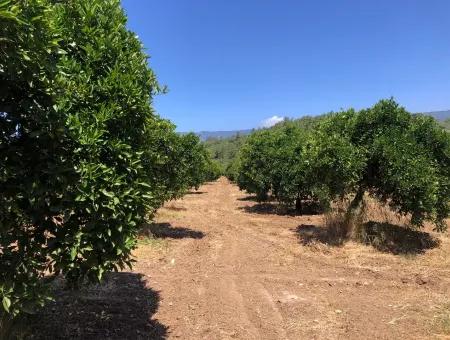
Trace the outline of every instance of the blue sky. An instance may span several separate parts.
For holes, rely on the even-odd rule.
[[[372,105],[379,99],[394,96],[403,106],[414,112],[450,109],[450,0],[444,0],[332,0],[326,1],[272,0],[121,0],[129,18],[128,27],[138,34],[151,57],[150,64],[161,83],[168,86],[169,93],[155,98],[155,106],[160,115],[173,121],[180,131],[227,130],[251,128],[260,126],[264,120],[277,116],[298,117],[307,114],[314,115],[350,107],[361,108]]]

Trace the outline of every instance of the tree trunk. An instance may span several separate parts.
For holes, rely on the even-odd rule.
[[[345,214],[345,218],[344,222],[346,227],[347,227],[347,235],[345,236],[350,237],[352,233],[353,235],[355,225],[358,221],[357,222],[357,217],[361,214],[362,210],[364,195],[365,191],[363,188],[359,188],[354,198],[350,204]]]
[[[347,214],[352,214],[357,213],[360,207],[363,200],[365,191],[361,188],[359,188],[354,198],[350,204],[347,211]]]
[[[301,215],[302,211],[302,205],[301,198],[299,197],[297,197],[295,203],[296,211],[300,213]]]
[[[268,193],[266,192],[258,192],[257,195],[257,201],[260,202],[264,202],[268,200]]]

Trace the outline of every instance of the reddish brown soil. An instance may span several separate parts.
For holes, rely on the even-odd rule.
[[[300,216],[278,215],[267,209],[259,210],[260,206],[235,186],[222,179],[200,188],[199,192],[189,194],[183,199],[169,204],[159,212],[155,225],[147,227],[160,239],[140,246],[135,253],[137,262],[133,272],[113,274],[105,285],[72,295],[60,295],[57,303],[48,307],[40,317],[45,319],[46,329],[36,329],[35,334],[46,331],[50,338],[65,337],[89,339],[150,339],[154,338],[207,339],[406,339],[443,338],[450,333],[450,241],[447,235],[408,234],[414,247],[397,246],[390,241],[376,249],[372,246],[349,242],[341,246],[335,246],[315,241],[314,236],[322,220],[320,215]],[[58,325],[51,324],[60,318]]]

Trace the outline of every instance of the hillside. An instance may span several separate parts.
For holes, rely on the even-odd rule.
[[[247,136],[252,132],[257,130],[251,130],[219,131],[205,131],[197,133],[210,152],[213,159],[221,165],[223,173],[232,178],[233,165],[235,165],[235,161],[238,154],[239,150],[245,141]],[[320,120],[324,118],[327,114],[314,116],[305,116],[295,119],[287,119],[283,122],[279,123],[272,127],[273,128],[281,127],[285,124],[294,124],[306,130],[310,130],[314,128]],[[438,120],[445,129],[450,130],[450,110],[445,111],[436,111],[424,113],[422,114],[431,116]]]
[[[436,111],[423,113],[426,115],[429,115],[435,118],[436,120],[441,121],[448,121],[450,118],[450,110],[447,110],[443,111]]]
[[[241,130],[219,131],[201,131],[196,133],[200,138],[203,142],[209,139],[220,139],[231,138],[237,135],[247,135],[251,133],[255,129],[246,129],[245,130]]]
[[[441,123],[443,125],[446,130],[450,130],[450,118],[446,120]]]
[[[225,139],[233,137],[237,135],[246,136],[256,129],[246,129],[244,130],[239,130],[217,131],[201,131],[196,133],[200,138],[203,142],[209,139]],[[433,117],[437,120],[441,122],[448,129],[450,129],[450,110],[446,110],[442,111],[434,111],[422,113],[425,115],[428,115]],[[318,116],[309,116],[307,115],[300,118],[288,119],[291,121],[299,121],[303,122],[310,121],[314,121]]]
[[[236,160],[238,153],[240,149],[244,143],[247,135],[236,134],[232,137],[226,138],[219,138],[209,139],[203,142],[209,151],[213,160],[220,164],[222,172],[223,173],[230,177],[232,170],[235,159]]]

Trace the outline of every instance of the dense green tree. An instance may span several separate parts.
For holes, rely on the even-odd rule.
[[[228,138],[211,138],[205,141],[204,143],[210,152],[213,159],[219,163],[222,169],[222,174],[232,181],[237,181],[238,175],[239,162],[238,155],[248,136],[237,134],[235,136]],[[286,119],[268,130],[275,130],[279,129],[282,130],[287,127],[294,127],[305,132],[310,132],[316,128],[322,119],[323,120],[327,115],[321,115],[319,116],[305,116],[298,119]]]
[[[70,154],[77,177],[67,196],[68,205],[59,211],[66,216],[60,227],[56,225],[51,232],[55,237],[51,247],[55,271],[64,273],[71,283],[76,284],[86,276],[92,280],[101,278],[103,272],[118,269],[130,264],[129,257],[134,244],[137,228],[143,221],[148,210],[154,210],[160,203],[158,196],[158,184],[145,166],[145,162],[158,157],[152,144],[155,134],[159,137],[161,120],[153,112],[151,106],[151,96],[160,90],[154,74],[147,66],[147,57],[142,51],[142,45],[135,35],[126,29],[126,18],[117,0],[99,1],[72,1],[55,5],[56,26],[60,28],[63,39],[60,44],[66,52],[59,60],[60,70],[57,77],[57,86],[65,90],[56,100],[56,108],[66,118],[66,128],[73,147]]]
[[[302,201],[312,201],[327,206],[336,197],[345,195],[358,178],[360,168],[362,164],[361,157],[348,140],[339,135],[333,135],[323,134],[302,128],[293,122],[286,122],[282,125],[250,136],[241,153],[238,182],[241,188],[256,194],[263,200],[269,192],[275,198],[286,206],[294,205],[300,212],[302,208]]]
[[[85,279],[99,281],[105,271],[118,270],[130,265],[130,256],[140,224],[167,200],[178,196],[189,186],[197,187],[210,176],[211,164],[208,153],[198,140],[190,136],[182,138],[176,134],[172,124],[156,115],[152,108],[152,97],[162,90],[147,62],[148,58],[138,38],[126,28],[126,19],[118,0],[78,0],[63,2],[40,0],[0,1],[0,283],[0,298],[4,310],[11,315],[30,310],[49,297],[41,285],[44,274],[64,274],[70,286],[75,287]],[[166,170],[180,164],[185,178]]]
[[[239,168],[239,161],[237,156],[231,160],[225,168],[225,169],[222,168],[219,162],[217,162],[219,169],[218,167],[219,172],[229,179],[230,181],[235,182],[237,181]]]
[[[256,194],[259,201],[263,201],[267,199],[269,192],[272,188],[272,175],[271,177],[275,152],[275,136],[273,132],[269,130],[261,130],[255,132],[247,138],[246,142],[242,147],[240,151],[239,162],[239,168],[237,180],[237,183],[241,189],[245,189],[250,193]]]
[[[411,216],[411,225],[420,227],[425,220],[432,221],[440,231],[446,228],[445,219],[449,214],[450,142],[449,135],[433,118],[420,115],[412,115],[391,99],[381,101],[371,108],[359,111],[350,110],[323,116],[318,123],[308,129],[299,127],[295,122],[285,122],[271,129],[257,132],[248,137],[240,152],[238,185],[242,188],[257,195],[259,199],[264,199],[269,192],[282,203],[292,206],[296,201],[296,207],[301,209],[301,201],[312,200],[329,207],[332,201],[346,197],[354,197],[347,213],[347,219],[353,218],[360,209],[365,195],[369,195],[388,205],[397,213]]]
[[[354,149],[359,151],[364,163],[361,168],[358,181],[352,185],[354,199],[350,207],[349,215],[359,207],[366,193],[389,205],[395,211],[401,214],[410,215],[412,225],[421,226],[426,219],[435,223],[437,229],[442,230],[446,228],[445,219],[449,212],[449,197],[450,136],[432,118],[412,115],[391,99],[381,101],[371,108],[357,112],[352,110],[335,114],[322,124],[320,128],[322,135],[340,135],[350,141]]]
[[[58,68],[57,59],[64,51],[58,46],[60,35],[52,20],[52,13],[47,0],[31,0],[29,1],[0,1],[0,298],[4,310],[13,316],[22,310],[30,310],[37,304],[42,305],[47,296],[40,285],[40,279],[51,264],[47,257],[47,242],[53,228],[62,216],[60,207],[64,202],[67,191],[67,184],[75,178],[75,172],[66,154],[71,147],[67,138],[64,117],[60,117],[53,98],[59,94],[54,85]]]
[[[182,196],[188,190],[192,188],[198,189],[200,185],[206,181],[217,179],[220,174],[220,170],[217,167],[216,163],[212,161],[209,153],[205,146],[200,141],[199,137],[193,133],[182,135],[174,133],[171,136],[171,142],[167,144],[168,148],[164,151],[168,161],[160,172],[161,178],[166,178],[168,182],[166,183],[168,197],[165,199],[174,199]]]
[[[272,143],[270,156],[271,160],[268,164],[269,168],[272,195],[277,198],[283,204],[289,206],[295,202],[297,210],[301,210],[301,202],[312,197],[313,195],[309,173],[310,168],[307,163],[303,161],[306,150],[306,146],[308,139],[306,131],[293,124],[286,123],[275,129],[268,130],[272,137],[271,139]]]
[[[188,188],[193,188],[198,189],[201,184],[208,180],[211,180],[217,178],[217,170],[215,169],[209,153],[204,145],[200,143],[199,137],[192,132],[181,137],[182,143],[181,149],[183,154],[182,159],[186,162],[185,169],[186,169],[184,177],[186,178]]]
[[[221,168],[221,173],[228,177],[231,180],[236,180],[237,157],[240,149],[246,140],[246,136],[238,134],[230,138],[221,138],[223,139],[212,138],[205,141],[203,143],[209,151],[213,160],[219,164]]]

